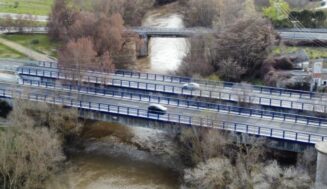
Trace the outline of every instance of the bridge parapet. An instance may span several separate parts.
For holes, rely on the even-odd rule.
[[[176,114],[169,114],[161,115],[148,113],[147,110],[123,106],[119,106],[107,104],[88,101],[84,101],[73,99],[69,97],[51,96],[44,94],[38,94],[30,92],[23,93],[18,91],[15,89],[8,89],[0,88],[0,97],[5,98],[18,98],[27,100],[36,101],[65,106],[82,110],[100,112],[109,114],[127,116],[136,118],[145,119],[176,124],[189,125],[200,127],[230,131],[238,133],[244,133],[259,136],[261,136],[297,142],[302,142],[310,144],[314,144],[318,142],[327,140],[327,136],[305,132],[295,131],[284,129],[278,129],[261,126],[247,124],[230,121],[221,121],[209,119],[205,119],[201,117],[193,117]]]
[[[226,100],[236,102],[238,102],[240,97],[238,93],[234,91],[230,92],[227,91],[203,90],[192,91],[183,89],[182,85],[174,85],[158,83],[143,81],[123,79],[119,79],[113,78],[109,80],[107,79],[116,75],[115,74],[111,75],[101,76],[101,74],[97,72],[92,73],[86,72],[84,78],[83,76],[83,81],[90,83],[110,85],[118,87],[125,87],[133,89],[141,90],[152,91],[170,94],[180,95],[195,96],[204,98]],[[321,103],[326,101],[320,100],[316,102],[306,101],[300,102],[298,98],[292,99],[275,98],[271,96],[265,97],[255,94],[247,95],[245,100],[250,103],[255,104],[285,108],[318,112],[327,112],[327,104]],[[42,69],[35,67],[22,67],[17,70],[18,75],[19,74],[34,76],[48,78],[70,80],[74,80],[79,77],[72,72],[63,70],[53,69]],[[261,89],[261,93],[265,93],[263,89]],[[145,79],[151,79],[150,77]],[[223,86],[227,88],[229,86]]]
[[[32,80],[23,79],[21,84],[23,85],[40,87],[53,89],[57,89],[63,91],[77,92],[83,94],[87,94],[94,95],[111,97],[123,99],[127,99],[141,102],[152,103],[165,104],[173,106],[180,107],[199,109],[215,111],[222,113],[227,113],[233,115],[239,115],[246,116],[250,118],[261,119],[267,119],[275,121],[282,121],[288,123],[303,124],[309,127],[315,126],[322,127],[327,127],[327,119],[316,117],[295,114],[280,112],[268,111],[264,110],[247,108],[236,106],[231,106],[219,104],[182,99],[167,97],[157,96],[145,94],[141,94],[130,92],[125,92],[117,90],[98,88],[94,87],[82,86],[78,86],[70,84],[59,85],[55,83]]]

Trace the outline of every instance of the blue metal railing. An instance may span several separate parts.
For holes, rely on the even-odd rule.
[[[157,74],[142,72],[133,71],[125,70],[117,70],[116,69],[115,74],[124,76],[125,77],[130,77],[144,79],[148,79],[160,81],[169,82],[180,83],[195,82],[206,85],[207,86],[214,86],[229,87],[240,85],[240,83],[229,82],[223,81],[216,81],[200,79],[194,79],[189,77],[173,76],[169,75]],[[250,90],[254,90],[259,92],[262,93],[267,93],[269,94],[280,95],[297,96],[301,98],[311,98],[315,96],[320,96],[320,95],[313,92],[306,91],[281,88],[265,86],[257,85],[248,85],[250,86]],[[56,62],[40,62],[39,66],[49,68],[57,68],[58,66]]]
[[[85,86],[81,86],[66,84],[59,85],[55,83],[29,80],[22,79],[22,84],[25,85],[41,87],[50,88],[54,88],[62,90],[69,90],[70,92],[74,91],[87,94],[104,96],[117,97],[124,99],[128,99],[152,103],[158,103],[176,106],[185,107],[190,107],[198,109],[207,109],[219,112],[224,112],[233,113],[237,115],[247,116],[251,117],[260,118],[268,118],[272,120],[284,121],[298,123],[308,125],[327,126],[327,119],[309,116],[300,115],[280,112],[268,111],[241,107],[210,103],[205,102],[188,100],[175,98],[157,96],[151,95],[141,94],[129,92],[124,92],[116,90]]]
[[[82,79],[82,81],[90,83],[105,84],[121,87],[125,87],[144,90],[152,91],[169,93],[174,94],[179,94],[217,99],[240,102],[240,94],[235,94],[228,92],[213,91],[205,90],[199,90],[193,91],[182,89],[184,88],[180,86],[176,86],[150,83],[118,79],[113,79],[91,75],[90,77],[86,72]],[[278,99],[267,97],[262,97],[253,95],[251,96],[248,95],[242,99],[245,102],[256,104],[286,108],[319,112],[327,113],[327,104],[321,103],[300,102],[297,100],[290,100]],[[17,70],[17,73],[25,75],[30,75],[34,76],[68,80],[75,80],[79,77],[77,75],[71,72],[59,71],[57,69],[54,71],[35,68],[29,68],[22,67]]]
[[[119,106],[101,103],[86,101],[76,100],[66,97],[58,97],[50,96],[42,94],[31,93],[23,94],[20,92],[15,91],[15,89],[8,89],[0,88],[0,97],[7,98],[18,98],[49,103],[54,104],[63,105],[69,107],[77,108],[81,110],[93,111],[105,113],[121,115],[140,118],[151,120],[167,122],[172,123],[183,124],[209,128],[226,130],[236,132],[251,134],[262,136],[287,140],[307,143],[314,144],[321,141],[326,141],[326,136],[318,134],[314,134],[305,132],[301,132],[293,131],[285,129],[277,129],[234,122],[230,121],[221,121],[210,119],[206,119],[199,117],[192,117],[183,115],[173,114],[168,113],[164,115],[161,115],[148,113],[148,111],[144,109],[132,108],[123,106]]]

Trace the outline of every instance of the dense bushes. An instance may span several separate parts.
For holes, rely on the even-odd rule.
[[[290,12],[289,16],[289,20],[294,21],[298,21],[300,22],[302,27],[311,28],[318,28],[326,26],[326,20],[327,16],[325,12],[321,11],[316,11],[304,10],[300,12],[294,11]]]
[[[272,20],[274,27],[279,28],[294,28],[292,27],[299,28],[322,28],[327,26],[326,20],[327,16],[325,12],[321,11],[316,11],[304,10],[299,12],[297,11],[291,11],[287,18],[279,20]]]
[[[295,166],[280,166],[276,161],[269,158],[269,154],[265,145],[265,141],[262,139],[245,135],[235,135],[222,132],[215,130],[211,130],[192,128],[183,129],[177,139],[180,143],[180,150],[183,161],[187,163],[188,168],[184,170],[184,182],[182,188],[214,189],[219,188],[242,189],[246,188],[259,189],[265,188],[269,189],[284,188],[294,188],[309,189],[313,182],[311,170],[314,172],[314,167],[316,156],[312,151],[307,151],[298,156],[298,164]]]
[[[239,81],[245,77],[250,78],[259,77],[259,71],[263,62],[267,57],[275,40],[275,34],[271,27],[271,25],[264,19],[244,18],[246,19],[240,19],[233,24],[225,27],[224,31],[218,31],[213,36],[199,38],[191,40],[191,49],[181,65],[177,73],[181,75],[188,75],[186,76],[199,75],[206,77],[216,73],[221,79],[229,81]]]
[[[0,188],[5,189],[43,189],[45,181],[59,170],[65,157],[63,153],[63,144],[70,142],[71,137],[79,133],[79,124],[76,110],[72,110],[52,105],[48,105],[43,103],[27,102],[20,100],[14,102],[14,108],[8,117],[10,125],[6,130],[0,132]]]

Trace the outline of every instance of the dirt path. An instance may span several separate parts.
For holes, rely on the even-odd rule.
[[[27,56],[32,59],[39,61],[54,61],[54,59],[52,59],[48,56],[25,47],[21,45],[11,41],[4,39],[0,37],[0,43],[18,52]]]

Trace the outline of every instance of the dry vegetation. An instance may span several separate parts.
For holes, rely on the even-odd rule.
[[[10,126],[3,131],[0,131],[0,184],[2,189],[42,189],[47,178],[59,171],[61,166],[60,166],[65,157],[63,153],[63,143],[67,143],[75,135],[79,132],[79,125],[77,119],[77,112],[75,111],[56,106],[52,106],[40,103],[32,103],[19,100],[15,102],[13,111],[9,114]]]
[[[315,155],[312,151],[308,151],[299,156],[298,165],[296,166],[284,167],[280,166],[277,162],[266,157],[267,154],[264,140],[257,138],[243,135],[239,136],[235,135],[231,135],[212,130],[194,129],[183,129],[181,134],[177,139],[180,143],[180,153],[184,162],[191,168],[184,169],[184,184],[182,188],[213,189],[219,188],[238,189],[277,189],[281,188],[298,189],[309,189],[313,182],[313,175],[309,174],[314,169]]]
[[[136,0],[138,1],[116,0],[111,1],[103,0],[92,1],[92,5],[87,8],[78,10],[73,7],[68,6],[66,0],[56,0],[53,7],[48,24],[49,30],[49,35],[52,40],[63,42],[63,47],[59,51],[59,63],[66,66],[93,68],[103,71],[112,71],[115,67],[124,68],[126,65],[134,63],[136,56],[135,50],[138,46],[139,40],[138,36],[134,34],[124,32],[125,28],[124,25],[140,25],[143,17],[147,10],[153,6],[154,0]]]

